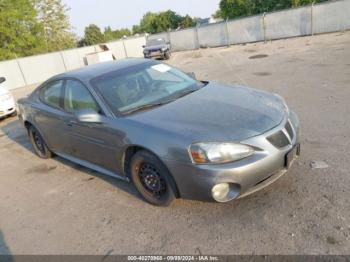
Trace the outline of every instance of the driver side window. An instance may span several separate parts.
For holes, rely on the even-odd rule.
[[[97,112],[100,112],[99,108],[96,102],[89,91],[88,90],[84,85],[77,81],[73,80],[67,80],[66,83],[64,102],[65,110],[68,112],[73,113],[83,109],[92,109]]]

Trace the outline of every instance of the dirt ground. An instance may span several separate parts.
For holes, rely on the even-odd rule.
[[[285,97],[290,107],[298,113],[302,128],[302,156],[286,175],[268,188],[240,200],[223,204],[178,200],[169,208],[154,207],[141,200],[131,185],[102,175],[71,163],[58,157],[46,161],[35,156],[24,131],[15,117],[0,121],[0,254],[170,254],[350,254],[350,248],[350,85],[350,32],[276,41],[194,51],[175,53],[169,62],[186,71],[196,72],[198,79],[209,79],[225,83],[237,83],[275,92]],[[315,160],[326,162],[329,168],[314,169],[309,165]],[[27,87],[13,91],[17,98],[27,94],[32,88]]]

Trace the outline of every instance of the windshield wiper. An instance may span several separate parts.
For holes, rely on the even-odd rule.
[[[170,99],[164,101],[152,103],[147,104],[131,109],[127,111],[123,112],[123,114],[130,114],[134,112],[142,110],[151,108],[160,106],[166,104],[167,104],[176,100],[187,95],[196,91],[200,89],[199,88],[195,88],[195,89],[186,90],[178,93],[178,95]]]
[[[160,106],[168,103],[174,100],[172,99],[170,100],[169,100],[161,102],[147,104],[131,109],[127,111],[123,112],[123,114],[128,114],[138,111],[151,108]]]
[[[178,93],[180,94],[173,99],[175,100],[182,97],[183,97],[189,94],[199,90],[201,88],[193,88],[195,89],[185,90],[181,92]]]

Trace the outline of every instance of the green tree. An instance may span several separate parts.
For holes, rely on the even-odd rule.
[[[47,51],[54,51],[72,48],[76,46],[77,39],[74,33],[71,32],[72,27],[70,23],[68,15],[66,14],[69,10],[69,8],[59,0],[35,0],[35,7],[37,11],[39,20],[44,26],[44,34],[46,42]]]
[[[216,17],[220,17],[226,19],[230,19],[245,16],[254,15],[266,12],[270,12],[274,11],[293,7],[297,7],[309,4],[313,2],[317,3],[326,1],[328,0],[221,0],[219,6],[219,10],[212,16]]]
[[[131,35],[131,31],[129,29],[125,28],[124,28],[117,30],[112,30],[110,26],[109,26],[104,29],[104,35],[105,41],[110,41],[119,39],[124,37],[125,36],[129,36]]]
[[[186,16],[182,18],[181,24],[181,28],[187,28],[195,26],[195,22],[194,19],[193,19],[188,15],[186,15]]]
[[[104,31],[104,37],[106,41],[110,41],[114,39],[116,38],[114,38],[115,36],[114,31],[112,30],[110,26],[109,26],[105,28]]]
[[[306,5],[309,5],[313,3],[314,1],[314,3],[318,3],[327,1],[329,0],[292,0],[292,6],[295,7]]]
[[[32,55],[43,52],[45,44],[42,25],[38,22],[35,8],[30,0],[0,0],[0,60],[11,59],[16,57]]]
[[[221,0],[220,3],[219,15],[223,18],[227,19],[228,18],[233,18],[242,16],[247,15],[249,15],[249,12],[248,5],[246,0]]]
[[[183,17],[170,10],[168,10],[168,11],[156,13],[149,12],[144,15],[140,22],[140,24],[133,27],[133,33],[150,33],[152,34],[161,32],[166,31],[170,29],[176,29],[180,27],[181,27],[181,22],[183,21]]]
[[[91,24],[85,28],[84,43],[84,45],[92,45],[101,43],[105,42],[104,34],[103,34],[98,26],[94,24]]]
[[[141,27],[138,25],[134,25],[132,28],[132,33],[134,34],[138,34],[142,33]]]

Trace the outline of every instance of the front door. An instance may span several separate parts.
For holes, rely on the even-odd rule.
[[[90,92],[81,82],[74,80],[67,80],[66,83],[64,98],[64,107],[66,111],[70,116],[66,121],[66,125],[68,129],[69,138],[71,142],[71,150],[70,155],[81,160],[83,160],[113,172],[117,172],[118,163],[117,159],[118,145],[117,137],[113,136],[114,132],[104,123],[81,123],[76,120],[74,113],[83,109],[92,109],[103,115],[96,101]]]

